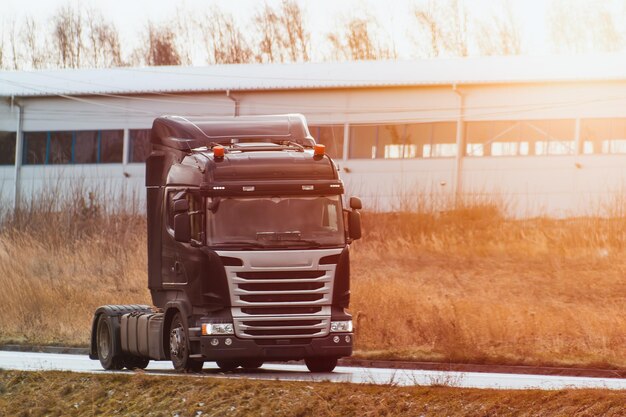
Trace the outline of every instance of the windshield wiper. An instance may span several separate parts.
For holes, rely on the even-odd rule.
[[[283,242],[291,244],[296,243],[303,244],[303,246],[307,246],[318,247],[322,245],[318,242],[314,240],[293,239],[281,239],[279,240],[272,240],[271,242],[281,243]]]
[[[221,242],[213,243],[212,246],[241,246],[256,247],[265,248],[268,246],[259,242],[251,241],[229,241],[227,242]]]

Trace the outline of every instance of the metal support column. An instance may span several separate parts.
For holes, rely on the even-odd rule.
[[[17,119],[16,134],[15,159],[14,182],[14,210],[18,210],[21,200],[21,170],[23,159],[23,107],[12,98],[11,103],[12,107],[17,108]]]
[[[452,89],[459,99],[459,106],[456,129],[456,147],[457,149],[455,158],[454,175],[454,189],[453,187],[455,203],[457,206],[461,203],[461,199],[463,190],[462,184],[463,168],[463,160],[466,152],[465,145],[464,121],[465,105],[465,95],[458,90],[456,84],[453,84]]]
[[[342,160],[345,161],[348,159],[350,149],[349,145],[350,137],[350,124],[348,123],[344,123],[344,132],[343,151]]]
[[[574,147],[574,152],[575,156],[578,156],[584,153],[584,145],[581,141],[581,119],[576,117],[575,122],[575,126]]]

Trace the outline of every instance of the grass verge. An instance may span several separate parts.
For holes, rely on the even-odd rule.
[[[606,417],[623,415],[623,406],[626,396],[625,391],[593,390],[571,390],[549,391],[532,390],[520,391],[465,389],[442,386],[436,387],[404,387],[357,385],[351,384],[266,381],[187,377],[160,377],[140,374],[124,375],[99,375],[62,372],[28,372],[0,371],[0,408],[6,415],[25,416],[110,415],[147,416],[188,416],[211,415],[245,416],[254,415],[291,416],[380,416],[403,415],[543,416],[556,415],[581,416],[601,415]]]

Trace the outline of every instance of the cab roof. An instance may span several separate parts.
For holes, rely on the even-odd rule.
[[[307,147],[315,146],[315,141],[309,132],[304,116],[300,114],[288,114],[284,115],[244,116],[215,118],[204,117],[162,116],[153,121],[151,140],[153,145],[158,145],[177,150],[191,152],[194,148],[211,147],[217,144],[226,145],[241,142],[292,142]]]

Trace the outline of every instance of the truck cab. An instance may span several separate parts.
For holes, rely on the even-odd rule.
[[[178,371],[199,371],[205,361],[215,361],[222,370],[259,367],[266,361],[303,359],[312,372],[333,371],[338,358],[351,355],[353,340],[352,320],[347,310],[350,298],[349,244],[361,235],[359,198],[351,197],[348,209],[343,206],[344,187],[335,164],[310,135],[304,117],[300,115],[278,115],[215,119],[166,116],[154,120],[151,137],[153,150],[146,164],[148,246],[148,283],[154,306],[102,306],[94,314],[91,356],[100,360],[105,368],[144,367],[149,360],[170,360]]]

